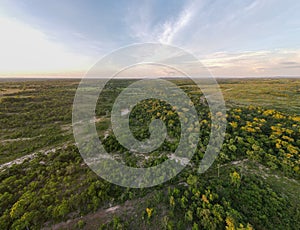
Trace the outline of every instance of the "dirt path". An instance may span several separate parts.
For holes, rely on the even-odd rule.
[[[35,158],[39,153],[45,154],[46,155],[50,153],[54,153],[58,150],[65,148],[70,144],[68,143],[62,146],[54,147],[51,149],[45,150],[41,150],[37,152],[32,153],[18,158],[9,162],[1,164],[0,167],[0,171],[5,170],[7,168],[11,167],[12,165],[21,164],[26,160],[28,159],[31,160]]]
[[[40,136],[23,138],[9,139],[1,140],[0,143],[13,142],[20,141],[24,141],[31,140],[35,139],[39,137],[41,137],[44,135],[38,135]]]
[[[93,213],[88,214],[84,216],[75,218],[76,219],[68,219],[70,220],[64,222],[58,223],[49,227],[45,227],[41,229],[45,230],[49,230],[70,229],[74,229],[74,228],[78,222],[80,220],[84,221],[85,225],[83,229],[90,230],[98,229],[101,224],[104,224],[111,221],[113,218],[113,216],[128,215],[128,216],[137,215],[134,213],[135,207],[136,205],[141,203],[143,198],[138,198],[138,199],[126,201],[125,203],[121,205],[117,205],[106,209],[100,209],[97,211]]]

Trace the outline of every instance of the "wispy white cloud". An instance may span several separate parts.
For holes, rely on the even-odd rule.
[[[221,52],[208,55],[199,60],[216,76],[300,76],[300,49],[293,50],[283,49],[277,50],[245,51],[247,52],[233,53]]]
[[[158,41],[162,43],[171,44],[173,43],[173,40],[180,30],[186,26],[194,15],[195,14],[195,10],[190,6],[189,6],[181,12],[178,18],[178,19],[173,20],[165,22],[163,25],[163,29],[162,33],[158,36]]]
[[[128,12],[127,16],[125,20],[129,28],[131,36],[139,42],[159,42],[167,44],[174,44],[174,40],[179,34],[182,29],[189,25],[189,23],[196,14],[200,6],[202,5],[200,1],[187,1],[186,5],[183,8],[179,13],[174,12],[174,14],[170,15],[166,15],[165,19],[155,23],[153,21],[153,14],[155,14],[155,9],[152,8],[151,2],[147,1],[143,4],[134,9],[128,8]]]

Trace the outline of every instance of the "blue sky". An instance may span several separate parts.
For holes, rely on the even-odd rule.
[[[179,46],[194,54],[217,76],[300,76],[300,4],[299,0],[230,0],[168,1],[98,1],[70,0],[54,1],[24,0],[0,0],[0,7],[0,71],[0,75],[5,76],[9,75],[36,74],[79,74],[83,73],[102,56],[117,48],[134,43],[151,42],[159,42]]]

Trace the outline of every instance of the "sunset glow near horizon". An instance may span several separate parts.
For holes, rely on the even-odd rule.
[[[195,55],[209,70],[215,77],[240,77],[254,76],[258,77],[287,76],[300,76],[300,1],[294,0],[282,1],[278,0],[212,1],[208,0],[196,1],[110,1],[105,2],[97,1],[76,1],[66,0],[62,1],[14,0],[1,0],[0,5],[0,78],[13,77],[82,77],[87,70],[103,56],[114,50],[134,43],[155,42],[177,46]]]

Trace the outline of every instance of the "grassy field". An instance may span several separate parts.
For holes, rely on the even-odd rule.
[[[235,79],[231,79],[223,80],[218,80],[219,83],[228,106],[245,105],[254,105],[261,106],[265,108],[275,109],[286,113],[295,114],[300,114],[300,79]]]

